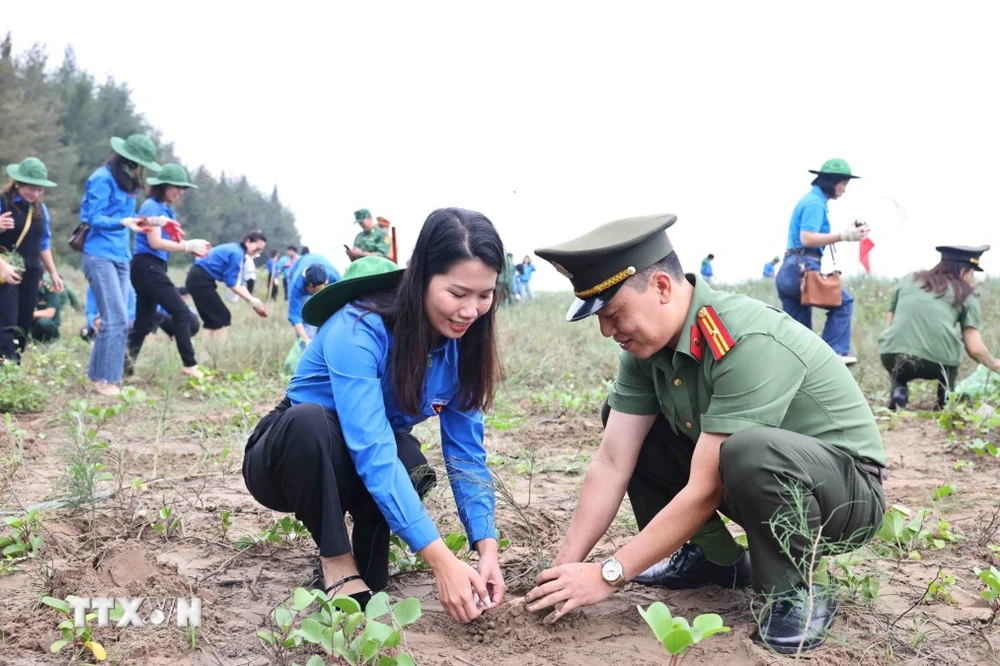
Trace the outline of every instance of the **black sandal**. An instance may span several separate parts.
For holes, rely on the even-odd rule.
[[[371,590],[363,591],[347,595],[356,601],[359,605],[362,612],[366,610],[366,606],[370,601],[373,595]],[[355,580],[361,580],[363,576],[357,575],[352,575],[341,579],[333,584],[325,588],[324,592],[329,595],[332,590],[338,589],[348,582]]]

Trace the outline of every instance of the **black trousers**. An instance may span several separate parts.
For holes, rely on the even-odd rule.
[[[282,284],[284,296],[284,300],[287,302],[289,300],[288,289],[288,283],[287,279],[283,275],[282,280]]]
[[[286,397],[275,409],[261,420],[248,441],[243,464],[243,474],[248,490],[259,503],[272,510],[293,513],[310,531],[322,557],[332,557],[353,553],[360,574],[372,590],[381,590],[387,585],[390,528],[356,471],[345,442],[337,414],[317,404],[305,403],[293,406]],[[421,497],[431,489],[436,479],[434,472],[428,468],[417,439],[408,433],[396,433],[397,452]],[[352,539],[348,538],[345,519],[346,512],[351,514],[354,525]]]
[[[6,284],[0,285],[0,357],[15,362],[20,362],[20,353],[24,350],[34,319],[34,312],[38,299],[40,284],[44,269],[26,269],[21,275],[22,279],[19,285]]]
[[[231,313],[224,303],[219,295],[215,279],[210,275],[200,265],[193,265],[187,275],[185,285],[190,294],[206,330],[215,330],[227,327],[231,324]]]
[[[935,380],[939,383],[937,389],[937,399],[939,407],[943,407],[946,401],[947,391],[955,386],[957,379],[958,366],[945,366],[940,363],[904,354],[881,354],[881,360],[884,368],[889,372],[892,383],[891,391],[894,392],[899,389],[908,394],[907,382],[918,379]]]
[[[150,254],[143,253],[133,256],[130,273],[132,284],[136,292],[136,317],[133,327],[128,336],[128,353],[133,360],[139,356],[145,337],[157,328],[157,305],[162,306],[171,317],[175,326],[174,339],[184,366],[189,367],[197,365],[194,349],[191,340],[192,322],[193,316],[181,297],[176,287],[170,280],[167,274],[167,262]]]
[[[171,338],[175,337],[175,324],[172,317],[168,314],[157,311],[155,319],[157,327],[164,331]],[[199,318],[191,312],[190,324],[190,336],[193,337],[197,334],[201,326]]]

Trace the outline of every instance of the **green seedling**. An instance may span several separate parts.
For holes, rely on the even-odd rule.
[[[284,605],[275,608],[271,615],[275,629],[258,631],[257,636],[276,661],[284,662],[286,654],[307,644],[322,649],[325,653],[354,666],[360,664],[377,664],[381,666],[416,666],[412,656],[399,646],[403,643],[403,629],[417,621],[422,613],[419,600],[411,597],[393,605],[386,593],[380,592],[373,597],[363,612],[355,600],[346,595],[328,596],[322,591],[296,588],[291,599],[291,610]],[[314,656],[306,662],[307,666],[327,663],[322,657]],[[313,608],[313,612],[306,617],[305,612]]]
[[[995,445],[983,439],[976,439],[969,442],[969,447],[979,458],[988,455],[996,458],[1000,453]]]
[[[955,471],[962,471],[967,468],[971,471],[975,468],[975,462],[970,462],[963,459],[959,459],[954,466]]]
[[[220,524],[219,528],[221,537],[224,541],[227,540],[227,535],[231,524],[231,520],[230,518],[231,512],[226,510],[220,510],[218,513],[220,520]]]
[[[951,495],[955,493],[956,489],[953,485],[949,484],[943,484],[937,488],[932,498],[935,501]]]
[[[68,646],[72,651],[71,663],[75,663],[83,655],[85,650],[90,652],[94,659],[98,661],[103,661],[107,659],[107,653],[104,647],[96,640],[90,627],[97,617],[97,613],[89,613],[85,615],[85,627],[76,627],[73,618],[74,613],[69,602],[77,597],[69,596],[64,600],[46,596],[41,599],[43,604],[55,609],[67,617],[57,625],[62,638],[51,644],[50,651],[54,654],[58,653]],[[115,607],[109,611],[109,618],[114,622],[120,621],[124,614],[123,609],[116,603]]]
[[[923,527],[923,522],[929,513],[929,509],[921,509],[911,516],[911,512],[907,507],[897,504],[891,506],[889,510],[884,513],[882,525],[875,536],[887,545],[890,551],[899,561],[905,558],[920,560],[921,556],[918,549],[924,545],[932,532]]]
[[[157,518],[151,525],[152,529],[160,533],[167,539],[178,530],[182,527],[182,518],[178,515],[176,515],[172,507],[164,506],[158,511]]]
[[[839,587],[845,589],[849,596],[859,595],[866,602],[873,602],[878,596],[880,582],[879,578],[868,575],[862,576],[857,574],[851,565],[853,553],[848,553],[837,556],[834,560],[834,567],[842,572],[844,576],[837,576],[835,572],[833,576]]]
[[[288,516],[284,516],[273,524],[266,530],[256,535],[239,537],[235,544],[237,548],[242,549],[256,546],[260,551],[269,545],[284,548],[291,548],[303,539],[310,537],[310,533],[302,522]]]
[[[44,541],[41,531],[41,523],[36,509],[31,509],[21,517],[13,516],[6,517],[4,521],[9,530],[9,534],[0,538],[0,553],[7,561],[8,565],[30,558],[36,557],[39,553]]]
[[[691,647],[712,635],[729,632],[730,628],[725,626],[722,617],[716,614],[703,614],[698,616],[689,624],[684,617],[673,617],[666,605],[661,602],[655,602],[645,609],[637,605],[638,611],[652,631],[654,635],[671,656],[669,666],[680,666]]]
[[[955,580],[954,576],[941,574],[931,581],[921,601],[927,602],[932,600],[945,601],[953,606],[957,606],[958,604],[953,595]]]
[[[986,601],[992,611],[992,615],[991,619],[995,619],[1000,610],[1000,573],[995,566],[991,566],[988,570],[974,569],[974,573],[985,583],[987,589],[980,592],[980,596]]]

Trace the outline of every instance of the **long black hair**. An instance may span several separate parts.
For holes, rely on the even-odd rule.
[[[433,211],[425,221],[418,236],[411,258],[396,289],[373,294],[361,300],[359,306],[365,311],[380,315],[394,338],[387,370],[399,406],[406,414],[420,413],[428,359],[434,338],[425,309],[425,292],[432,277],[447,273],[456,262],[477,259],[501,275],[505,264],[505,252],[500,238],[491,221],[479,212],[458,208],[446,208]],[[495,335],[495,317],[498,301],[495,297],[489,311],[475,321],[459,342],[459,409],[487,409],[492,405],[496,386],[502,378]]]
[[[923,282],[922,288],[926,291],[934,293],[938,297],[945,296],[950,286],[953,291],[954,297],[953,303],[956,308],[961,308],[973,291],[973,287],[962,279],[965,273],[974,269],[964,262],[942,260],[935,266],[928,270],[916,272],[914,278]]]
[[[136,193],[145,186],[143,175],[144,170],[141,166],[117,153],[114,153],[109,159],[106,164],[110,169],[116,183],[122,190],[128,193]],[[128,171],[134,171],[137,175],[133,175]]]

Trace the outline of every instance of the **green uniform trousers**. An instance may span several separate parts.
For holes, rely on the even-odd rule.
[[[938,405],[943,407],[946,401],[948,391],[954,389],[957,381],[958,366],[947,366],[936,362],[905,354],[888,353],[881,355],[881,361],[885,369],[889,372],[892,382],[891,392],[901,388],[908,392],[907,382],[918,379],[934,380],[938,381],[937,392]]]
[[[760,593],[782,593],[804,583],[812,559],[812,541],[822,525],[820,553],[840,552],[859,547],[871,539],[880,527],[885,506],[880,476],[861,468],[856,458],[818,439],[779,429],[761,427],[744,430],[729,436],[720,447],[720,471],[724,488],[724,501],[719,511],[745,530],[751,558],[753,588]],[[627,492],[640,529],[644,528],[661,509],[687,484],[695,445],[687,436],[676,434],[662,416],[658,416],[643,445]],[[740,550],[717,512],[689,540],[703,549],[708,560],[721,564],[733,563],[739,556]],[[772,528],[771,519],[780,514],[801,516],[792,523],[807,521],[812,538]],[[801,488],[803,512],[793,510],[786,488],[789,484]],[[602,415],[605,424],[610,410],[606,403]],[[820,557],[815,557],[814,566],[820,565]]]
[[[49,318],[38,318],[33,321],[31,329],[31,337],[38,342],[45,343],[53,341],[59,338],[60,334],[59,329],[59,325]]]

